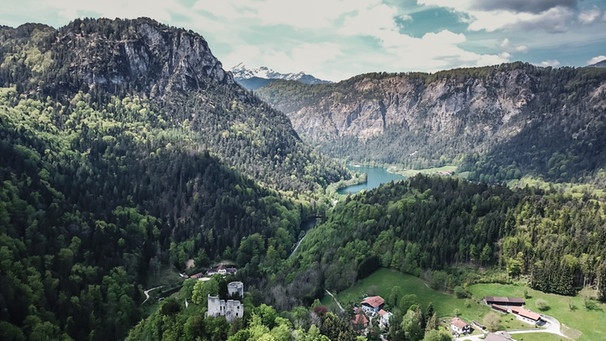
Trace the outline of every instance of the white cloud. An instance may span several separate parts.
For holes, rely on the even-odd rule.
[[[561,64],[558,60],[552,59],[554,60],[545,60],[539,63],[541,64],[538,65],[545,67],[557,67],[561,65]]]
[[[606,56],[602,55],[598,55],[600,56],[596,56],[587,61],[587,65],[590,65],[595,64],[601,61],[606,60]]]
[[[529,49],[528,46],[522,44],[520,45],[515,45],[515,46],[510,42],[508,38],[506,38],[501,42],[500,47],[506,52],[519,52],[523,53],[528,52]]]
[[[473,31],[479,31],[484,30],[490,32],[503,29],[516,30],[524,30],[537,29],[544,30],[548,32],[563,32],[568,28],[571,21],[574,17],[574,13],[570,8],[564,7],[555,7],[537,14],[533,13],[516,13],[502,10],[492,11],[475,11],[469,12],[474,19],[469,25],[469,29]]]
[[[600,9],[594,6],[592,9],[580,12],[578,16],[578,20],[583,24],[588,25],[593,23],[600,19],[602,13]]]

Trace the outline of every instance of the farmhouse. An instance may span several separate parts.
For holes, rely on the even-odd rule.
[[[511,297],[500,297],[486,296],[485,298],[484,296],[484,301],[488,306],[492,305],[497,304],[495,305],[512,306],[522,306],[526,303],[525,302],[523,298]]]
[[[466,334],[471,333],[471,327],[468,323],[461,319],[457,317],[456,317],[451,320],[451,330],[457,334]]]
[[[353,327],[359,330],[366,328],[368,326],[369,322],[368,318],[362,313],[360,312],[356,312],[352,321]]]
[[[510,308],[505,306],[494,304],[493,304],[490,306],[494,309],[503,313],[509,313]]]
[[[380,296],[373,296],[369,297],[366,297],[361,303],[362,308],[366,314],[367,314],[372,317],[376,315],[383,307],[385,302],[383,298]]]
[[[541,315],[537,313],[530,311],[520,307],[513,307],[512,306],[511,311],[523,320],[530,323],[535,324],[541,321]]]
[[[380,317],[379,324],[379,326],[383,329],[384,329],[389,326],[389,322],[390,318],[394,315],[390,312],[386,311],[382,309],[380,309],[378,313]]]

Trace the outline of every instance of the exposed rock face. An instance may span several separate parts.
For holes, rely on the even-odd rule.
[[[70,64],[71,69],[85,79],[90,87],[109,84],[120,84],[126,82],[133,82],[145,88],[151,96],[162,95],[167,91],[199,89],[207,82],[233,83],[233,78],[222,69],[222,65],[212,54],[206,41],[199,35],[183,29],[169,28],[150,19],[140,19],[126,22],[129,27],[112,32],[105,36],[99,32],[86,33],[86,24],[79,30],[73,29],[78,23],[73,23],[58,33],[57,39],[76,49],[75,58]],[[112,33],[120,35],[112,38]]]
[[[574,144],[572,137],[598,138],[598,133],[581,129],[587,124],[596,127],[592,121],[606,119],[603,108],[606,104],[606,72],[596,68],[543,68],[521,63],[515,63],[488,67],[445,71],[434,74],[411,73],[403,74],[373,74],[361,75],[338,83],[308,86],[284,81],[271,83],[255,92],[263,99],[289,116],[295,129],[303,139],[320,146],[334,156],[362,161],[397,162],[413,162],[421,160],[423,166],[438,165],[441,159],[451,160],[476,153],[485,155],[504,143],[514,141],[523,147],[535,138],[534,144],[555,139],[560,143]],[[548,158],[552,151],[543,151]],[[554,135],[557,130],[565,135]]]
[[[233,76],[222,69],[221,63],[213,56],[207,43],[201,36],[193,32],[164,25],[147,18],[141,18],[136,20],[78,19],[57,31],[47,26],[27,24],[15,30],[4,28],[4,35],[20,35],[30,40],[30,44],[37,41],[36,48],[44,55],[50,56],[48,68],[54,71],[60,69],[58,79],[45,79],[45,69],[29,76],[49,93],[65,91],[82,90],[90,91],[97,87],[112,91],[122,88],[141,92],[151,97],[162,96],[168,92],[194,90],[206,87],[209,82],[225,84],[234,84]]]
[[[348,136],[365,140],[385,133],[387,127],[396,125],[404,126],[412,132],[423,131],[429,134],[459,134],[470,135],[482,130],[489,134],[502,134],[501,130],[511,119],[519,114],[535,97],[535,80],[521,70],[499,71],[489,79],[481,79],[469,77],[463,81],[451,78],[445,78],[427,83],[427,78],[402,74],[376,78],[362,76],[353,80],[326,86],[330,90],[315,98],[319,101],[285,103],[287,99],[274,96],[271,87],[260,90],[258,94],[290,117],[294,127],[302,136],[317,142]]]

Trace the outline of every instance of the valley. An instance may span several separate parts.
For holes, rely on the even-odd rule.
[[[564,337],[577,341],[603,340],[606,303],[606,157],[605,148],[606,71],[598,68],[541,67],[519,62],[427,73],[368,73],[337,82],[273,79],[252,91],[242,88],[216,57],[201,34],[148,19],[98,19],[84,18],[57,29],[38,23],[0,29],[0,340],[392,340],[425,341],[453,340],[452,318],[487,325],[486,331],[522,331],[515,340],[551,340],[514,311],[501,315],[481,301],[486,296],[525,298],[525,308],[559,320]],[[200,275],[227,259],[230,265],[205,276]],[[265,77],[278,74],[265,67]]]

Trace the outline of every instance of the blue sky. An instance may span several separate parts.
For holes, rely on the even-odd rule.
[[[452,68],[499,64],[518,60],[546,66],[583,66],[606,58],[606,0],[160,0],[4,0],[0,12],[0,24],[15,27],[26,22],[39,22],[58,28],[78,17],[134,18],[144,16],[153,18],[163,23],[192,30],[204,36],[213,51],[227,70],[241,61],[251,67],[267,66],[279,72],[306,72],[321,78],[336,81],[361,73],[381,71],[392,72],[420,71],[429,72]]]

